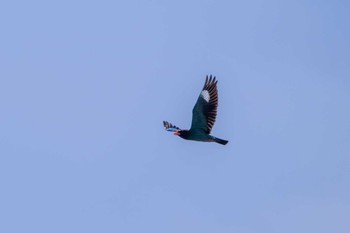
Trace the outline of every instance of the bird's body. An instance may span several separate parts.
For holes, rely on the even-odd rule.
[[[168,131],[176,132],[174,134],[179,136],[184,139],[197,141],[208,142],[216,142],[225,145],[229,142],[226,140],[220,139],[210,135],[211,130],[215,122],[216,116],[217,115],[218,99],[217,82],[215,77],[210,76],[209,79],[207,75],[206,81],[198,99],[193,109],[192,114],[192,122],[190,130],[182,130],[174,125],[163,120],[164,127]]]

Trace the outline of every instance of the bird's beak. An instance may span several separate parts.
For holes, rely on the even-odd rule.
[[[174,132],[174,134],[175,135],[179,136],[181,134],[179,133],[181,132],[178,131]]]

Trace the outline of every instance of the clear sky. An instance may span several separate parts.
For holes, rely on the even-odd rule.
[[[266,0],[234,1],[34,1],[3,1],[0,5],[0,232],[70,233],[83,232],[134,232],[171,233],[175,232],[304,233],[350,233],[350,1],[288,1]],[[230,141],[227,145],[186,141],[165,131],[161,121],[166,120],[184,129],[190,127],[192,110],[208,73],[218,78],[219,100],[218,116],[212,134]]]

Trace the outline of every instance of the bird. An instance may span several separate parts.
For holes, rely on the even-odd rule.
[[[217,114],[218,102],[218,98],[217,81],[215,76],[210,75],[209,78],[207,74],[204,86],[201,91],[196,103],[192,111],[192,119],[191,128],[188,130],[182,130],[178,127],[166,121],[162,121],[166,131],[174,132],[174,134],[184,139],[189,140],[205,142],[214,142],[225,145],[229,142],[227,140],[221,139],[211,135],[210,134],[215,122]]]

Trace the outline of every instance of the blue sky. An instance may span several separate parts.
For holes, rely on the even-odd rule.
[[[299,232],[350,232],[350,197],[350,30],[349,1],[343,1],[167,1],[8,1],[0,4],[1,43],[0,48],[0,227],[1,232],[238,232],[244,233]],[[219,81],[219,111],[212,135],[231,141],[226,145],[185,141],[163,130],[162,121],[166,120],[184,129],[191,125],[191,112],[207,74],[216,75]]]

